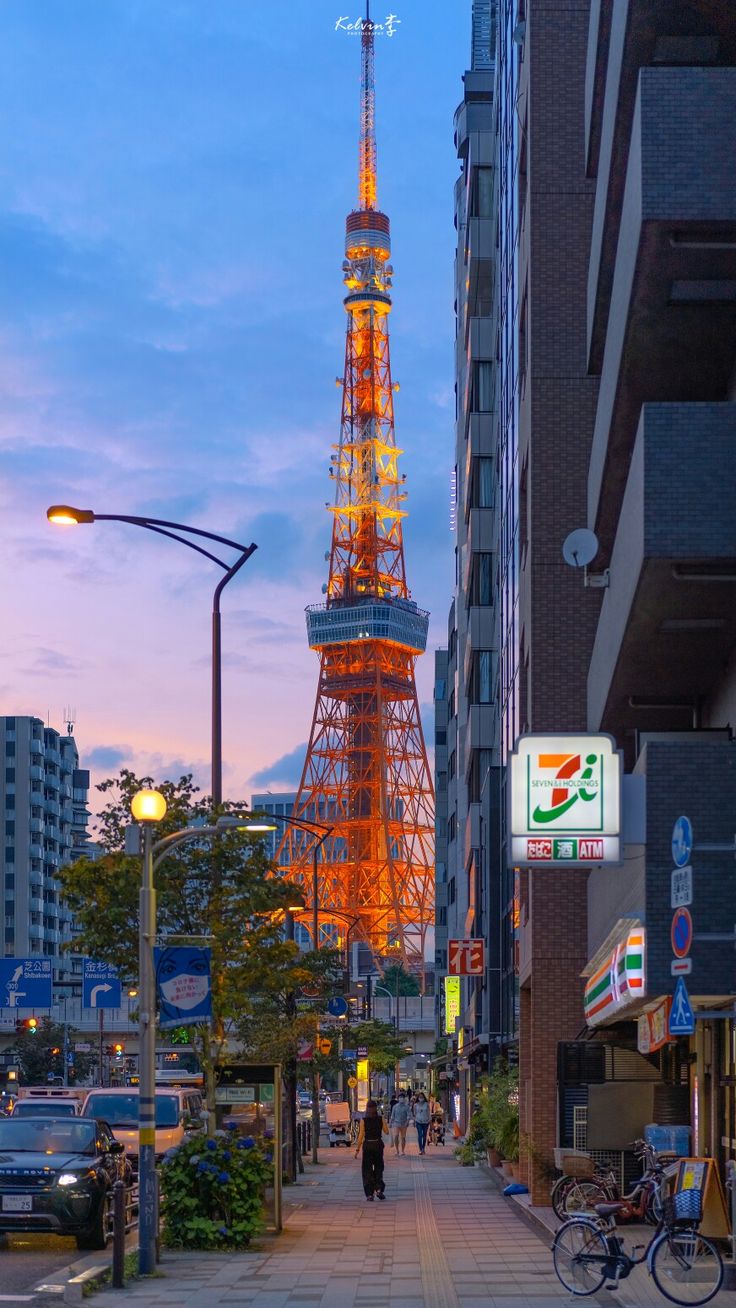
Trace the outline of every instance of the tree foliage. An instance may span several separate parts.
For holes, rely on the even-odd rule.
[[[350,1027],[350,1036],[351,1046],[358,1048],[362,1046],[366,1047],[369,1064],[372,1072],[389,1074],[401,1059],[405,1048],[404,1042],[391,1024],[372,1019]]]
[[[383,978],[380,984],[393,996],[418,996],[420,992],[420,987],[416,976],[410,973],[401,963],[388,965],[384,971]]]
[[[19,1065],[21,1083],[35,1085],[46,1084],[50,1075],[63,1078],[64,1068],[64,1025],[47,1018],[42,1018],[35,1033],[27,1031],[18,1034],[15,1041],[6,1051]],[[94,1053],[74,1052],[74,1042],[83,1043],[83,1037],[78,1033],[69,1028],[67,1035],[67,1047],[74,1055],[74,1062],[68,1066],[68,1083],[72,1085],[85,1082],[96,1061]]]
[[[254,1020],[260,1004],[278,1007],[278,1000],[300,975],[297,946],[283,938],[283,912],[295,894],[287,882],[275,877],[262,838],[231,829],[216,837],[183,843],[162,857],[155,871],[158,939],[205,944],[212,950],[213,1025],[193,1027],[193,1043],[208,1076],[208,1096],[211,1108],[214,1091],[213,1070],[225,1056],[228,1031]],[[200,798],[190,775],[159,783],[123,768],[118,777],[106,780],[97,787],[109,800],[99,818],[99,841],[105,852],[100,860],[81,859],[59,870],[64,897],[80,927],[73,950],[116,965],[123,979],[132,980],[138,977],[138,955],[140,859],[124,853],[124,829],[130,822],[131,797],[142,787],[155,787],[167,798],[167,814],[156,830],[156,838],[207,823],[212,809],[208,801]]]

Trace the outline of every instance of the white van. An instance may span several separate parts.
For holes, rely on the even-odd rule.
[[[77,1106],[76,1112],[81,1112],[81,1106],[89,1093],[90,1087],[86,1086],[65,1087],[60,1085],[46,1084],[48,1085],[35,1085],[19,1086],[15,1094],[16,1100],[22,1101],[31,1100],[41,1102],[67,1100],[74,1102]],[[49,1106],[49,1114],[53,1113],[53,1107]]]
[[[200,1091],[187,1088],[165,1088],[157,1087],[155,1091],[155,1153],[157,1161],[170,1148],[182,1142],[184,1138],[204,1125],[202,1096]],[[136,1168],[139,1149],[139,1089],[135,1087],[114,1088],[93,1088],[87,1094],[82,1107],[82,1115],[103,1119],[109,1125],[116,1139],[124,1143],[126,1154]]]

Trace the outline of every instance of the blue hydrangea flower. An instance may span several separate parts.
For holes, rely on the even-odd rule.
[[[221,1227],[218,1232],[222,1237],[228,1237],[230,1233],[228,1227]]]
[[[248,1149],[255,1147],[256,1142],[254,1138],[249,1136],[243,1138],[242,1147]]]
[[[223,1171],[218,1174],[218,1182],[222,1184],[227,1184],[230,1179],[229,1172]]]
[[[206,1144],[206,1148],[211,1151],[216,1151],[217,1145],[214,1139],[209,1139]]]
[[[231,1151],[226,1149],[222,1151],[222,1157],[224,1161],[230,1161],[232,1156]]]
[[[199,1162],[197,1170],[202,1173],[209,1172],[209,1166],[205,1161]]]
[[[198,1165],[200,1161],[200,1155],[192,1155],[189,1160],[190,1164],[194,1166]]]
[[[229,1132],[234,1132],[238,1130],[238,1123],[236,1119],[229,1119],[224,1122],[225,1130]]]

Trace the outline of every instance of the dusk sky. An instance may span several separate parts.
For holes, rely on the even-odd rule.
[[[345,324],[341,275],[345,216],[357,203],[359,37],[334,28],[340,16],[354,22],[361,10],[332,0],[293,0],[284,4],[231,0],[2,0],[0,7],[0,495],[2,503],[3,620],[0,641],[0,713],[34,714],[63,730],[65,708],[72,708],[81,759],[97,781],[126,765],[161,780],[189,771],[209,790],[210,606],[218,569],[187,549],[136,528],[107,524],[63,529],[46,524],[45,509],[54,502],[183,521],[260,547],[223,595],[224,795],[230,799],[296,786],[314,704],[319,659],[306,645],[304,607],[321,601],[330,531],[328,466],[338,431]],[[391,335],[397,438],[409,492],[405,547],[412,596],[432,613],[428,649],[416,670],[425,726],[431,732],[433,649],[444,642],[453,575],[448,492],[453,448],[453,184],[459,170],[453,147],[453,119],[470,53],[470,0],[402,0],[394,9],[374,4],[374,21],[396,14],[396,35],[376,38],[379,205],[391,216],[395,275]]]

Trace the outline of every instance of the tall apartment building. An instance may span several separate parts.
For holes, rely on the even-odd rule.
[[[712,1156],[722,1165],[736,1156],[736,1028],[732,1017],[736,987],[732,941],[716,939],[736,922],[736,879],[733,862],[736,803],[736,530],[731,502],[736,476],[736,176],[733,165],[733,127],[736,111],[736,15],[722,0],[613,0],[590,4],[582,167],[594,189],[594,220],[586,251],[585,353],[590,374],[601,379],[587,471],[587,524],[598,536],[599,551],[591,566],[606,579],[587,674],[587,727],[612,733],[641,792],[645,824],[620,869],[593,870],[588,881],[588,935],[584,981],[588,1035],[637,1046],[659,1078],[652,1090],[658,1114],[691,1126],[691,1154]],[[681,1015],[672,965],[680,966],[694,1013],[694,1033],[672,1037],[667,1023],[670,1006]],[[688,867],[679,875],[679,906],[673,903],[675,854],[684,862],[689,840],[672,843],[673,827],[684,814],[694,834]],[[613,1120],[625,1107],[626,1089],[603,1086]],[[590,1122],[602,1088],[588,1084],[589,1146],[600,1147]],[[674,918],[680,922],[682,960],[673,956]],[[696,929],[689,947],[686,911]]]
[[[2,861],[4,908],[4,956],[23,957],[41,955],[52,958],[55,973],[73,970],[70,955],[61,955],[61,944],[72,937],[71,914],[61,901],[58,868],[84,853],[87,838],[89,771],[79,768],[79,757],[74,737],[44,726],[43,721],[35,717],[0,716],[0,738],[4,754],[4,766],[0,781],[0,812],[4,826]]]
[[[497,766],[497,731],[493,705],[497,666],[494,594],[496,487],[493,443],[494,347],[491,316],[494,256],[493,187],[493,120],[492,103],[495,0],[473,0],[471,66],[465,73],[463,98],[455,114],[455,143],[461,170],[455,186],[456,257],[455,262],[455,354],[456,428],[454,477],[456,501],[455,596],[449,615],[447,651],[437,654],[436,710],[447,739],[436,755],[437,835],[436,955],[438,968],[446,970],[447,939],[489,934],[486,854],[483,836],[482,795],[498,785],[490,780]],[[462,980],[457,1039],[461,1076],[461,1102],[465,1113],[474,1063],[488,1067],[490,1030],[498,1030],[497,1016],[492,1021],[488,971],[482,976]]]
[[[520,733],[580,731],[586,724],[586,680],[601,592],[583,585],[583,576],[564,564],[561,544],[570,530],[586,523],[586,479],[598,387],[597,379],[589,375],[585,324],[588,251],[593,214],[594,189],[584,170],[586,56],[590,0],[569,0],[562,9],[543,0],[499,0],[495,94],[497,254],[493,334],[498,367],[495,453],[499,495],[497,599],[499,622],[499,670],[497,694],[501,773],[499,813],[504,952],[502,958],[505,1038],[513,1036],[515,987],[518,982],[518,1036],[521,1133],[532,1144],[522,1161],[534,1202],[547,1202],[548,1190],[538,1159],[548,1162],[557,1139],[557,1042],[575,1039],[584,1025],[579,975],[586,961],[586,875],[572,870],[517,872],[509,864],[506,828],[508,757]]]

